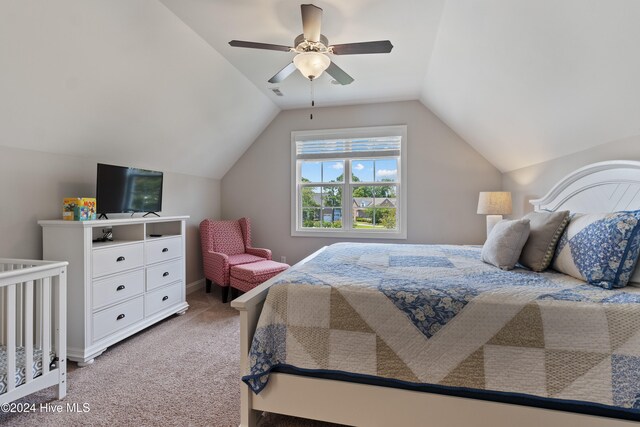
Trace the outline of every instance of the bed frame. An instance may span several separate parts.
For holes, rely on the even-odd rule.
[[[635,422],[525,406],[363,384],[271,372],[268,386],[258,395],[253,394],[247,385],[241,382],[241,427],[254,427],[263,411],[349,425],[381,426],[398,425],[406,426],[425,425],[441,427],[456,426],[481,426],[504,427],[516,425],[520,427],[561,426],[567,427],[638,426]],[[530,200],[536,211],[570,210],[576,212],[608,212],[640,209],[640,161],[609,161],[586,166],[566,176],[541,199]],[[240,313],[241,331],[241,373],[249,372],[248,354],[261,310],[269,288],[277,276],[231,302]],[[323,252],[323,248],[291,268],[296,268]]]
[[[12,259],[0,259],[0,344],[7,346],[7,391],[0,395],[0,404],[5,404],[45,388],[58,385],[58,400],[66,397],[66,271],[68,262],[56,262]],[[16,385],[15,374],[17,365],[16,350],[18,346],[25,348],[25,379],[22,385]],[[32,374],[33,354],[35,348],[42,349],[42,374],[34,379]],[[54,352],[57,359],[50,368],[49,359],[50,350]]]

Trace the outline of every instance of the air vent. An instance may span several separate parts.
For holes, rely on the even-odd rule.
[[[281,92],[279,88],[275,87],[277,88],[271,88],[272,92],[278,96],[284,96],[282,92]]]

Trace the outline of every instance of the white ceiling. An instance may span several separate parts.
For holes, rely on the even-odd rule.
[[[103,161],[217,178],[221,178],[280,110],[309,106],[311,84],[297,72],[276,86],[266,81],[291,60],[293,53],[231,48],[227,42],[234,39],[289,45],[301,31],[300,0],[111,0],[1,1],[0,11],[0,145],[76,155]],[[320,0],[313,2],[324,9],[323,32],[333,44],[388,39],[395,45],[391,54],[334,56],[335,62],[356,79],[348,86],[333,85],[328,74],[314,82],[316,106],[322,106],[419,99],[501,171],[513,170],[640,133],[640,2],[636,0]],[[276,97],[269,88],[278,86],[285,97]]]
[[[155,0],[59,0],[48,2],[36,0],[0,2],[0,145],[79,156],[99,161],[214,178],[221,178],[277,114],[280,110],[224,58],[160,3]]]
[[[640,133],[640,56],[637,51],[640,40],[640,2],[636,0],[444,0],[349,1],[329,0],[314,2],[324,9],[323,33],[334,43],[388,39],[395,45],[392,54],[385,55],[332,56],[336,62],[357,80],[350,86],[331,85],[329,76],[322,76],[315,84],[316,105],[337,105],[409,99],[419,99],[501,171],[508,171],[545,161]],[[282,109],[309,106],[309,83],[297,72],[279,85],[268,84],[267,80],[290,60],[290,53],[229,47],[228,40],[236,39],[289,45],[301,31],[299,0],[266,1],[161,0]],[[268,89],[278,85],[285,96],[278,98]]]
[[[640,0],[448,0],[442,17],[439,34],[425,81],[421,101],[503,172],[508,171],[580,151],[597,145],[640,134]]]
[[[313,4],[323,9],[322,33],[328,38],[330,44],[336,44],[389,39],[395,47],[390,54],[351,55],[331,55],[332,60],[356,80],[351,84],[343,86],[331,84],[332,77],[324,73],[314,84],[316,106],[355,104],[399,100],[414,100],[419,98],[436,36],[444,0],[404,0],[386,1],[364,0],[314,0]],[[271,84],[267,81],[293,59],[294,53],[230,47],[227,42],[234,39],[292,46],[295,37],[302,33],[300,5],[309,1],[289,0],[266,1],[250,0],[223,1],[209,0],[160,0],[250,80],[277,105],[284,109],[310,106],[310,82],[297,72],[279,84]],[[271,87],[279,87],[284,96],[280,98],[271,92]]]

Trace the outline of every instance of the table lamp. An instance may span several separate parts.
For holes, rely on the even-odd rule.
[[[512,200],[510,192],[504,192],[480,192],[477,211],[477,214],[482,214],[487,215],[486,220],[486,224],[487,238],[494,226],[503,218],[502,215],[507,215],[512,213]]]

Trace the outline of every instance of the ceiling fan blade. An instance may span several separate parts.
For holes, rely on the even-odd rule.
[[[320,41],[322,16],[323,10],[320,8],[312,4],[303,4],[301,6],[303,29],[303,33],[306,40],[316,42]]]
[[[377,41],[354,43],[343,44],[331,46],[333,53],[337,55],[363,54],[386,53],[391,52],[393,46],[389,40],[380,40],[382,41]]]
[[[267,81],[270,83],[278,83],[282,81],[286,78],[296,70],[296,65],[292,62],[291,62],[277,73],[270,79]]]
[[[270,44],[253,42],[233,40],[228,43],[234,47],[239,47],[259,49],[263,49],[281,51],[287,52],[291,51],[291,48],[287,46],[281,45]]]
[[[347,85],[353,82],[355,80],[332,61],[329,66],[326,70],[327,73],[333,77],[336,81],[342,85]]]

